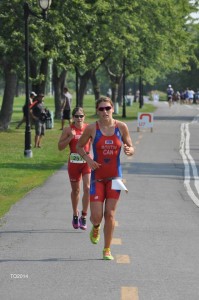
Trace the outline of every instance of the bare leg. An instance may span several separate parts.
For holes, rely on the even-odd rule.
[[[16,127],[16,129],[20,129],[19,128],[26,120],[26,118],[24,116],[21,121],[20,121]]]
[[[90,218],[91,222],[93,225],[92,229],[90,233],[90,239],[93,244],[97,244],[99,242],[100,238],[100,225],[102,221],[103,215],[103,207],[104,203],[102,202],[90,202],[90,206],[91,214]]]
[[[41,143],[42,135],[40,135],[38,139],[38,142],[37,147],[41,148],[39,147],[41,147]]]
[[[42,136],[38,135],[36,135],[35,138],[35,147],[40,147],[41,140]]]
[[[71,196],[71,201],[73,210],[73,214],[74,216],[78,216],[78,206],[80,195],[80,181],[76,182],[71,182],[71,189],[72,187]]]
[[[35,135],[35,147],[37,147],[39,136],[37,135]]]
[[[104,248],[110,248],[113,234],[114,229],[115,225],[115,213],[118,201],[119,200],[111,199],[107,199],[105,205],[104,220],[105,218],[104,231]]]
[[[90,202],[90,207],[91,213],[90,220],[93,225],[96,226],[100,224],[102,220],[103,216],[103,203],[101,202]]]
[[[87,213],[90,199],[90,174],[86,174],[82,177],[83,183],[83,189],[82,206],[82,211],[85,213]]]
[[[65,121],[63,118],[61,121],[61,130],[63,130]]]

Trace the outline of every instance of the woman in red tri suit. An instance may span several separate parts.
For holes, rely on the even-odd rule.
[[[63,150],[69,145],[70,149],[70,153],[68,163],[68,173],[70,180],[72,190],[71,193],[71,199],[73,211],[73,215],[72,224],[75,229],[81,228],[82,230],[86,230],[87,226],[86,221],[87,212],[89,204],[90,176],[91,170],[89,166],[85,160],[77,153],[76,149],[76,145],[83,132],[87,126],[84,122],[85,115],[83,108],[79,107],[75,107],[72,113],[73,123],[68,127],[64,128],[58,143],[58,149]],[[80,196],[80,187],[81,179],[82,177],[83,185],[82,210],[81,216],[79,216],[79,212],[78,207]],[[90,155],[90,140],[84,145],[84,150],[87,155]]]

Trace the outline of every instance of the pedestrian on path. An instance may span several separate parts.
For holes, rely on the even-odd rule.
[[[76,145],[83,132],[88,124],[84,123],[85,115],[84,110],[80,107],[75,107],[72,112],[73,123],[68,127],[64,128],[58,143],[58,148],[60,151],[64,149],[69,145],[70,150],[70,154],[68,162],[68,173],[72,189],[71,194],[71,199],[73,211],[73,215],[72,224],[75,229],[81,228],[83,230],[87,229],[86,219],[89,203],[90,193],[89,195],[90,187],[90,176],[91,170],[89,166],[85,160],[77,153],[76,149]],[[82,177],[83,185],[82,210],[81,217],[79,217],[79,212],[78,207],[80,196],[80,187],[81,179]],[[90,141],[89,138],[84,147],[84,152],[90,157]]]
[[[167,100],[169,104],[169,107],[171,107],[172,102],[173,104],[173,99],[174,91],[171,85],[168,85],[167,90]]]
[[[93,226],[90,235],[90,239],[93,244],[98,244],[100,237],[100,225],[104,215],[104,240],[103,259],[108,260],[114,260],[110,249],[115,223],[115,214],[117,205],[121,191],[112,189],[112,180],[118,178],[122,178],[122,172],[120,162],[120,156],[122,145],[124,145],[123,149],[125,154],[129,156],[134,155],[134,149],[127,125],[120,121],[113,119],[112,115],[114,111],[113,103],[109,97],[101,96],[99,100],[96,103],[96,111],[99,118],[96,122],[88,125],[84,131],[77,144],[77,151],[87,162],[91,169],[90,204],[91,215],[90,219]],[[94,158],[93,159],[85,152],[84,147],[91,138],[92,142]]]

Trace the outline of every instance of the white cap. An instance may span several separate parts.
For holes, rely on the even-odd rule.
[[[171,88],[171,85],[168,85],[169,88]]]
[[[33,91],[29,94],[32,95],[35,97],[38,95]]]

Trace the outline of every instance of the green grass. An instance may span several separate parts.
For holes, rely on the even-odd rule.
[[[19,97],[15,98],[12,119],[9,130],[0,133],[1,142],[0,147],[0,218],[8,212],[12,205],[18,201],[33,189],[43,184],[47,179],[50,176],[58,170],[67,162],[68,154],[68,149],[60,152],[57,147],[57,143],[61,133],[59,129],[61,124],[60,120],[55,120],[53,129],[46,130],[46,134],[42,141],[42,149],[32,149],[33,154],[33,158],[24,158],[24,143],[25,139],[24,135],[25,131],[25,123],[19,129],[15,129],[17,123],[22,117],[22,108],[24,101],[24,97]],[[119,113],[113,116],[117,119],[125,121],[136,120],[138,111],[149,112],[153,112],[155,109],[152,104],[145,104],[141,111],[138,104],[135,103],[131,106],[126,106],[126,118],[122,120],[122,107],[119,107]],[[86,115],[86,122],[89,123],[96,120],[94,103],[95,103],[93,96],[90,95],[85,97],[84,104],[84,108]],[[54,111],[54,107],[53,98],[46,98],[45,105],[52,111]],[[31,133],[32,145],[34,141],[34,128]],[[75,98],[74,96],[73,104],[75,105]],[[2,100],[0,99],[0,105]]]

